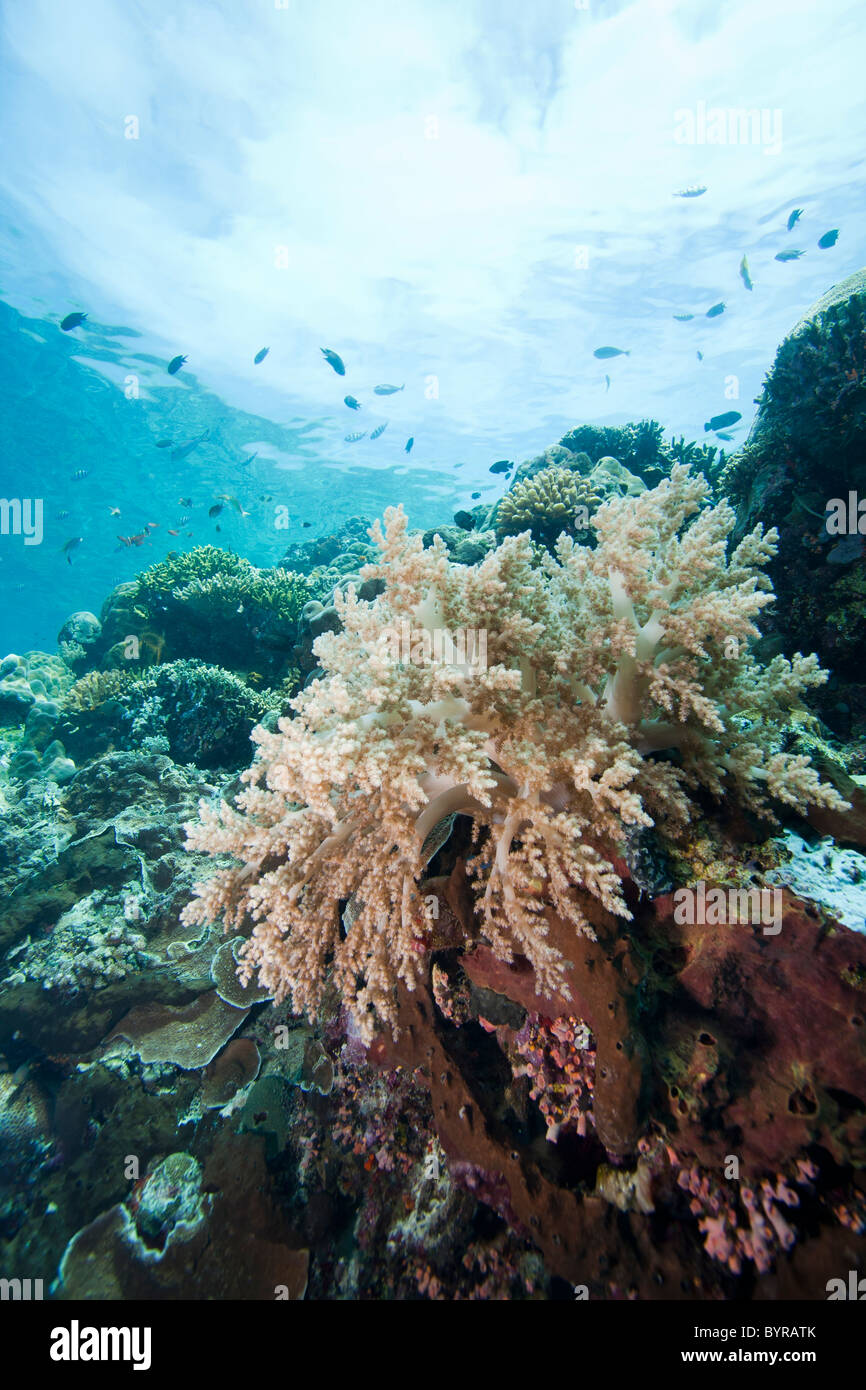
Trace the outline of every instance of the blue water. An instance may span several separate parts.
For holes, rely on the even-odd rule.
[[[307,5],[281,1],[33,0],[3,10],[0,103],[4,153],[0,175],[0,496],[44,500],[43,544],[0,536],[0,652],[52,647],[69,611],[98,608],[113,585],[174,549],[210,541],[273,565],[289,543],[331,532],[349,515],[373,516],[400,500],[417,527],[445,521],[478,490],[490,501],[506,486],[489,464],[534,456],[574,425],[656,417],[668,433],[701,439],[710,415],[740,409],[742,441],[777,344],[812,301],[866,261],[861,189],[866,118],[857,4],[844,0],[625,3],[493,0]],[[706,114],[735,109],[763,112],[745,138],[709,143]],[[155,442],[189,440],[209,429],[211,437],[177,464]],[[227,506],[217,520],[206,517],[219,492],[237,497],[248,517]],[[84,327],[63,334],[59,320],[76,309],[89,315]],[[319,348],[340,352],[347,376],[335,375]],[[755,288],[746,291],[737,269],[745,253]],[[629,351],[607,362],[592,356],[601,345]],[[388,398],[371,393],[383,381],[406,387]],[[179,352],[190,360],[176,377],[165,366]],[[157,522],[140,548],[121,542]],[[837,245],[821,251],[819,236],[838,227]],[[290,529],[275,528],[276,506],[288,508]],[[807,254],[786,264],[773,258],[787,247]],[[673,196],[693,184],[707,189],[694,199]],[[791,233],[785,222],[795,206],[804,214]],[[363,402],[357,413],[342,404],[347,392]],[[61,547],[82,536],[69,564]]]

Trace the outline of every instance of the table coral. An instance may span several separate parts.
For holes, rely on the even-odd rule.
[[[228,929],[254,928],[242,951],[242,970],[314,1018],[331,977],[368,1040],[381,1022],[397,1024],[396,983],[414,988],[423,977],[433,922],[431,899],[422,897],[423,845],[431,829],[454,812],[473,818],[477,851],[473,864],[480,931],[501,959],[527,958],[545,995],[566,989],[564,957],[547,940],[550,908],[580,934],[593,936],[581,899],[589,895],[622,919],[630,916],[613,862],[627,827],[655,824],[669,840],[684,835],[695,812],[688,791],[701,787],[717,798],[736,795],[772,822],[773,804],[843,806],[837,791],[822,783],[806,756],[784,752],[782,731],[802,692],[826,679],[814,657],[775,658],[762,667],[751,653],[756,617],[773,596],[760,570],[775,553],[776,535],[757,528],[726,553],[735,515],[726,503],[709,506],[709,484],[677,465],[667,480],[637,497],[612,498],[593,517],[594,549],[562,536],[539,568],[529,536],[508,537],[475,568],[450,564],[444,545],[409,536],[403,509],[390,509],[373,531],[382,559],[361,572],[386,584],[373,602],[335,595],[344,630],[319,637],[314,647],[324,675],[292,702],[296,717],[280,719],[278,731],[255,730],[259,752],[236,806],[202,807],[202,821],[188,827],[188,845],[241,861],[203,884],[183,915],[187,923],[223,919]],[[473,661],[467,651],[437,660],[436,638],[469,630],[486,635],[486,661]],[[410,654],[395,655],[393,636],[408,626],[413,634]],[[344,934],[342,907],[353,898],[353,924]]]

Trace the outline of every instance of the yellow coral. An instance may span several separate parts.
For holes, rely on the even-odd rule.
[[[813,656],[759,666],[750,652],[757,614],[773,597],[759,570],[775,552],[776,535],[756,529],[726,556],[735,514],[725,502],[709,507],[707,482],[678,465],[655,490],[608,501],[594,516],[595,549],[563,536],[539,567],[527,535],[508,538],[475,567],[452,564],[440,539],[425,551],[421,536],[409,537],[403,509],[390,509],[373,531],[382,559],[362,572],[387,586],[372,603],[336,595],[343,631],[319,636],[314,648],[325,675],[300,695],[277,731],[255,730],[259,754],[235,807],[202,805],[202,822],[188,827],[189,846],[241,861],[200,886],[183,919],[196,924],[222,917],[228,930],[255,924],[241,953],[247,977],[256,969],[266,989],[314,1018],[331,977],[367,1039],[379,1021],[396,1022],[395,984],[413,988],[422,977],[436,900],[422,897],[425,839],[445,817],[460,812],[475,820],[479,928],[500,958],[527,957],[542,991],[568,994],[562,959],[547,940],[546,905],[591,936],[576,887],[600,900],[614,914],[629,916],[612,862],[626,826],[659,824],[670,839],[685,838],[694,810],[686,791],[701,784],[717,797],[734,792],[771,819],[770,797],[795,805],[845,805],[804,758],[779,751],[779,733],[799,692],[826,679]],[[485,630],[487,663],[436,661],[430,641],[399,660],[388,636],[404,622],[432,634],[436,628]],[[676,760],[653,755],[675,750]]]
[[[590,512],[598,505],[600,498],[585,478],[567,469],[553,465],[518,483],[501,499],[495,514],[495,528],[499,539],[528,530],[538,541],[550,541],[563,531],[588,532]]]
[[[93,711],[109,700],[123,699],[133,681],[129,673],[117,670],[91,671],[77,680],[70,688],[65,697],[65,707],[72,710]]]

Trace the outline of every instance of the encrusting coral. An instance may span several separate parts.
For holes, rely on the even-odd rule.
[[[315,648],[324,675],[294,700],[295,717],[280,720],[278,732],[254,731],[260,752],[234,808],[201,803],[202,822],[187,827],[190,846],[241,861],[200,886],[183,917],[194,924],[222,917],[227,929],[253,928],[241,951],[242,971],[314,1019],[331,978],[367,1041],[381,1022],[397,1025],[395,987],[400,980],[411,990],[423,979],[436,899],[421,896],[427,837],[455,812],[473,818],[477,851],[469,867],[476,885],[478,929],[500,959],[527,958],[542,992],[567,991],[563,956],[546,941],[550,908],[586,937],[594,934],[580,901],[588,893],[621,918],[630,916],[613,862],[628,827],[653,825],[671,841],[685,834],[694,811],[687,791],[701,786],[717,798],[734,793],[772,822],[772,804],[845,806],[804,757],[782,751],[784,725],[803,690],[826,679],[814,657],[777,658],[762,668],[750,652],[759,612],[773,597],[759,569],[775,554],[776,535],[757,528],[726,554],[735,514],[726,503],[708,506],[709,485],[682,465],[650,492],[609,500],[594,515],[595,549],[563,537],[539,567],[528,535],[509,537],[476,567],[453,565],[439,540],[425,551],[420,536],[409,536],[403,509],[390,509],[373,531],[382,559],[361,572],[387,586],[372,603],[337,594],[343,631],[320,636]]]

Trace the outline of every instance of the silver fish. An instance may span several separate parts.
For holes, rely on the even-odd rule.
[[[405,383],[400,386],[396,386],[389,384],[382,384],[374,387],[374,393],[381,396],[385,396],[393,394],[403,390]]]
[[[210,436],[210,429],[206,429],[200,436],[185,442],[172,449],[170,457],[174,461],[178,461],[186,457],[201,443],[206,441]]]
[[[344,437],[344,442],[353,443],[363,439],[366,435],[366,431],[364,432],[357,432],[351,433]]]

